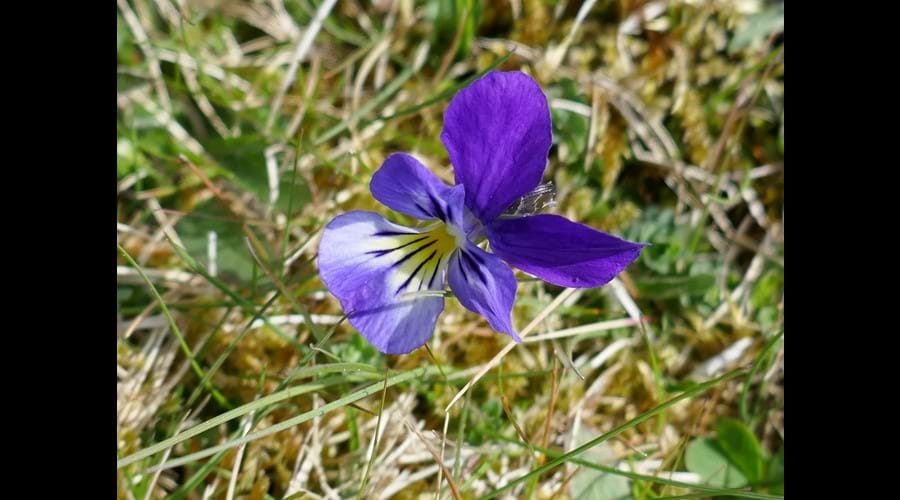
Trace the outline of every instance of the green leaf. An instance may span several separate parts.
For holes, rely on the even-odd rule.
[[[749,46],[755,41],[769,37],[772,34],[784,30],[784,6],[782,2],[749,18],[747,24],[740,30],[735,35],[729,44],[728,52],[733,53],[741,49]]]
[[[218,202],[211,200],[203,204],[177,223],[176,228],[189,254],[197,261],[203,263],[205,267],[209,268],[208,256],[209,232],[216,232],[216,263],[219,277],[245,284],[250,282],[255,263],[244,241],[245,236],[239,223],[230,212],[223,208]]]
[[[582,159],[586,147],[590,125],[589,118],[581,114],[563,109],[551,108],[553,131],[553,140],[560,148],[560,161],[569,164],[576,163]],[[550,87],[547,91],[549,98],[561,98],[591,106],[579,91],[577,83],[570,79],[565,79],[557,86]]]
[[[456,57],[463,57],[468,53],[475,35],[481,15],[482,8],[480,0],[431,0],[426,7],[426,17],[434,24],[433,37],[433,42],[440,46],[449,47],[453,42],[460,24],[460,17],[465,15],[462,32]]]
[[[591,468],[582,468],[572,476],[569,488],[571,498],[575,500],[603,499],[616,500],[628,500],[632,499],[630,481],[626,477]],[[606,442],[583,453],[583,458],[592,463],[615,466],[615,453]],[[576,437],[576,443],[580,445],[589,441],[599,435],[586,429],[582,428]]]
[[[784,447],[782,446],[770,461],[768,467],[767,480],[770,484],[769,491],[771,493],[784,495]]]
[[[342,361],[364,363],[375,365],[377,360],[380,356],[378,351],[360,335],[353,334],[347,342],[335,345],[332,349],[333,353]]]
[[[123,61],[128,61],[128,54],[125,50],[130,51],[134,45],[132,32],[123,18],[121,14],[117,14],[117,56]]]
[[[303,177],[299,175],[294,175],[293,170],[281,174],[279,181],[279,197],[274,206],[280,211],[286,214],[290,211],[293,215],[299,213],[301,208],[308,204],[311,199],[311,193]]]
[[[764,273],[758,281],[751,294],[750,299],[751,306],[755,309],[759,309],[766,305],[774,304],[778,303],[779,295],[783,289],[784,279],[783,270],[778,268],[773,268]]]
[[[764,479],[765,459],[757,439],[753,434],[743,423],[738,420],[726,417],[720,420],[716,434],[716,440],[728,459],[737,466],[750,483],[759,483]]]
[[[501,429],[505,424],[505,417],[501,403],[498,399],[489,399],[479,408],[474,408],[475,416],[470,415],[469,417],[473,423],[466,438],[467,441],[477,446],[487,440],[497,429]]]
[[[268,176],[266,171],[265,158],[266,143],[259,138],[252,135],[246,135],[235,138],[217,138],[209,140],[204,146],[213,158],[224,168],[233,175],[232,181],[240,187],[255,194],[258,200],[263,201],[268,199]]]
[[[688,445],[685,454],[685,463],[688,470],[700,475],[703,483],[711,486],[723,488],[739,488],[747,485],[747,479],[733,463],[728,460],[716,441],[706,438],[697,438]]]
[[[130,287],[126,287],[122,288],[117,287],[117,303],[121,305],[124,302],[128,301],[132,297],[134,293],[134,289]]]
[[[778,134],[778,149],[779,153],[784,154],[784,115],[782,111]]]
[[[711,288],[715,286],[715,276],[710,273],[703,273],[703,274],[683,276],[664,276],[636,281],[636,285],[642,296],[653,299],[662,299],[675,298],[685,296],[702,296]]]

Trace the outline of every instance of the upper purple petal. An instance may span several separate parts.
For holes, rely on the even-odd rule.
[[[374,212],[352,211],[334,218],[324,229],[318,249],[318,264],[321,278],[330,292],[339,299],[350,323],[372,344],[382,352],[388,354],[405,354],[423,345],[433,334],[437,318],[443,309],[444,299],[439,295],[422,295],[422,291],[443,291],[449,252],[442,252],[432,237],[427,233],[391,223]]]
[[[511,323],[511,313],[516,294],[517,282],[511,269],[498,258],[482,250],[468,241],[466,247],[455,252],[451,258],[448,269],[448,279],[451,289],[464,307],[485,317],[494,330],[510,335],[517,341],[521,341]]]
[[[456,183],[466,186],[466,206],[485,224],[493,220],[516,200],[536,187],[540,182],[544,172],[552,139],[551,118],[546,98],[539,86],[531,77],[521,72],[492,72],[461,91],[454,97],[444,115],[444,125],[441,137],[454,168]]]
[[[443,200],[449,195],[450,187],[445,184],[416,159],[408,154],[397,153],[389,156],[371,178],[370,189],[374,197],[381,203],[394,210],[423,220],[432,219],[445,220],[446,216],[442,210]]]
[[[494,253],[513,266],[555,285],[578,288],[588,288],[600,286],[609,282],[639,256],[645,244],[630,242],[574,222],[558,215],[542,214],[533,216],[509,219],[497,219],[487,227],[487,235]]]

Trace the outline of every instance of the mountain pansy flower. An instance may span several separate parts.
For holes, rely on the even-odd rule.
[[[455,95],[446,111],[441,138],[454,169],[456,186],[447,186],[411,155],[391,154],[371,179],[370,193],[385,206],[431,224],[417,229],[398,225],[371,211],[352,211],[338,216],[325,227],[319,244],[318,265],[323,283],[339,300],[351,324],[374,346],[386,354],[405,354],[425,344],[432,337],[437,318],[443,309],[445,282],[464,307],[485,317],[493,329],[521,342],[510,320],[518,283],[510,266],[562,287],[590,288],[606,284],[638,257],[644,245],[626,241],[553,214],[522,215],[515,207],[539,186],[547,164],[551,140],[551,118],[547,100],[537,83],[523,72],[491,72]],[[477,246],[486,238],[493,254]]]

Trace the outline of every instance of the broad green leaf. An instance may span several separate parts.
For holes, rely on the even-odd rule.
[[[784,6],[782,2],[749,18],[747,24],[740,30],[736,34],[729,44],[728,49],[729,53],[733,53],[752,44],[755,41],[767,38],[770,35],[784,29]]]
[[[784,447],[782,446],[770,461],[768,466],[767,481],[770,485],[769,488],[769,493],[784,495]]]
[[[216,268],[219,277],[245,284],[252,280],[252,270],[255,263],[244,241],[245,236],[239,223],[232,214],[214,200],[206,202],[176,224],[176,229],[190,255],[209,270],[210,266],[208,257],[209,233],[214,232],[216,236]]]
[[[265,156],[266,143],[258,137],[247,135],[236,138],[218,138],[212,139],[205,144],[206,149],[220,165],[233,175],[232,181],[240,187],[252,192],[260,202],[268,200],[268,176],[266,171]]]
[[[117,287],[117,303],[120,304],[130,299],[134,293],[134,289],[130,287]]]
[[[743,423],[738,420],[726,417],[721,419],[717,428],[716,440],[728,459],[737,466],[750,483],[759,483],[764,479],[765,459],[757,439],[753,434]]]
[[[629,479],[621,475],[617,475],[591,468],[582,468],[572,476],[569,488],[570,495],[573,500],[605,499],[612,500],[628,500],[632,498]],[[615,453],[606,442],[583,453],[582,458],[592,463],[610,466],[615,466]],[[580,445],[589,441],[599,435],[582,427],[576,438],[576,444]]]
[[[291,214],[295,214],[299,213],[300,209],[310,201],[311,195],[310,191],[303,177],[299,175],[294,175],[293,170],[281,174],[279,181],[279,195],[274,207],[287,215],[289,209]]]
[[[685,455],[685,463],[688,470],[701,476],[703,484],[723,488],[739,488],[747,485],[747,479],[733,463],[728,460],[716,441],[706,438],[697,438],[688,445]]]

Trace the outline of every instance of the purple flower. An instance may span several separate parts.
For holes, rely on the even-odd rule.
[[[544,214],[515,217],[504,215],[510,207],[540,185],[551,145],[551,118],[546,98],[535,80],[521,72],[492,72],[456,94],[446,112],[441,137],[455,171],[456,186],[446,186],[414,157],[402,153],[390,155],[371,179],[370,189],[374,197],[389,208],[434,224],[415,229],[394,224],[374,212],[354,211],[338,216],[325,227],[319,247],[318,263],[322,280],[341,303],[351,324],[383,354],[405,354],[425,344],[432,336],[438,315],[443,311],[445,280],[464,307],[485,317],[494,329],[521,341],[510,320],[517,284],[511,265],[557,286],[587,288],[605,285],[640,255],[643,244],[629,242],[555,215]],[[491,254],[475,245],[485,238],[490,244]]]

